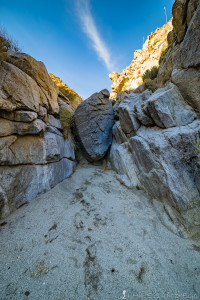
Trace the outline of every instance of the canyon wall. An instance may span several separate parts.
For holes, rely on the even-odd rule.
[[[199,115],[200,111],[200,21],[200,1],[176,0],[173,9],[173,30],[168,33],[168,47],[161,59],[156,81],[161,86],[154,91],[146,89],[144,85],[132,92],[128,91],[122,95],[121,100],[117,101],[114,107],[116,123],[113,128],[113,141],[109,158],[113,167],[119,174],[120,181],[129,187],[143,188],[152,198],[152,202],[162,221],[168,228],[181,236],[195,238],[199,237],[200,227],[200,123]]]
[[[75,167],[75,156],[73,139],[70,130],[70,124],[64,124],[70,120],[65,118],[60,120],[59,116],[63,114],[69,116],[73,116],[74,110],[69,106],[69,102],[67,98],[60,95],[57,87],[48,74],[46,69],[43,63],[38,61],[26,54],[8,51],[0,61],[0,165],[0,217],[4,218],[27,201],[48,190],[67,177],[71,175]],[[64,138],[63,128],[67,131]]]
[[[118,99],[123,98],[126,94],[131,92],[144,83],[142,78],[145,72],[149,69],[159,66],[159,62],[160,58],[164,53],[168,47],[167,34],[173,29],[171,20],[161,28],[157,28],[157,30],[149,35],[143,46],[143,49],[135,51],[133,60],[131,64],[120,73],[114,72],[109,75],[111,80],[113,81],[111,95],[110,93],[110,98],[116,100],[118,95]]]

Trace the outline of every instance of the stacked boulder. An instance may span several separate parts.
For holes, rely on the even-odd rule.
[[[119,119],[113,128],[114,141],[111,148],[110,155],[110,160],[113,167],[121,176],[121,180],[130,187],[135,186],[143,187],[153,199],[160,200],[154,205],[162,207],[176,226],[175,232],[183,236],[198,234],[200,225],[200,127],[200,123],[194,110],[186,103],[177,87],[170,82],[166,87],[158,89],[156,92],[146,91],[141,94],[131,94],[123,100],[118,106]]]
[[[5,217],[25,202],[34,198],[39,194],[51,188],[68,176],[72,174],[75,164],[75,155],[71,135],[65,140],[63,136],[63,129],[59,117],[59,113],[63,106],[68,106],[60,99],[58,105],[58,89],[49,76],[43,63],[35,60],[30,55],[8,51],[6,61],[0,60],[0,167],[0,217]]]

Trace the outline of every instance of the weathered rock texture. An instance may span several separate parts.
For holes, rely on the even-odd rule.
[[[5,60],[0,60],[0,218],[5,217],[25,202],[34,198],[39,194],[44,192],[51,188],[68,176],[72,174],[75,166],[75,159],[74,148],[70,132],[70,128],[68,128],[69,133],[66,140],[63,136],[63,129],[59,117],[59,113],[63,104],[58,102],[58,88],[49,76],[47,71],[43,63],[36,60],[27,54],[8,51]]]
[[[200,236],[200,127],[200,72],[199,68],[200,64],[200,42],[200,0],[176,0],[173,7],[173,30],[167,35],[168,47],[161,59],[157,79],[162,87],[153,92],[148,89],[141,93],[137,90],[119,95],[121,99],[114,104],[115,119],[118,120],[113,129],[114,138],[109,157],[113,167],[120,175],[120,181],[129,187],[134,186],[143,187],[153,199],[160,200],[153,202],[158,213],[163,222],[167,224],[166,219],[170,218],[176,226],[172,229],[178,234],[185,237],[189,236],[195,238]],[[124,76],[123,70],[120,79]]]
[[[113,167],[120,175],[120,181],[129,187],[136,186],[144,188],[153,199],[159,200],[167,213],[173,221],[176,226],[176,232],[182,236],[191,236],[195,237],[199,233],[200,223],[200,156],[200,121],[192,108],[186,103],[177,87],[170,82],[166,87],[158,89],[153,95],[150,91],[145,91],[141,94],[130,94],[118,105],[119,119],[113,128],[113,141],[109,157]]]
[[[146,70],[150,69],[155,66],[158,67],[159,65],[159,61],[160,57],[164,52],[168,46],[167,35],[172,29],[172,22],[170,21],[162,27],[158,29],[149,36],[143,46],[143,49],[135,51],[134,55],[134,59],[130,65],[120,73],[114,72],[110,74],[110,77],[113,82],[112,87],[110,98],[115,100],[117,97],[117,93],[119,93],[118,97],[125,97],[126,93],[134,90],[138,87],[143,83],[142,76]]]
[[[149,87],[153,91],[159,87],[162,87],[167,81],[171,81],[177,85],[185,99],[190,104],[195,103],[195,109],[199,111],[199,95],[200,91],[199,86],[199,80],[200,72],[199,68],[200,64],[200,45],[199,41],[200,33],[200,25],[199,21],[200,17],[200,0],[176,0],[173,6],[173,20],[166,24],[162,28],[158,28],[155,32],[150,35],[144,45],[142,50],[137,50],[134,55],[134,59],[129,67],[125,69],[120,73],[113,72],[110,77],[113,82],[111,96],[114,99],[123,99],[127,93],[133,92],[134,90],[140,92]],[[157,76],[154,80],[147,79],[143,83],[142,76],[147,69],[150,69],[155,66],[159,68]]]
[[[168,48],[160,61],[160,65],[158,74],[157,81],[164,83],[169,80],[170,80],[177,84],[186,101],[192,104],[196,102],[195,108],[199,109],[197,102],[199,102],[199,95],[200,91],[199,86],[199,79],[200,73],[199,69],[200,61],[200,46],[199,42],[200,34],[200,25],[199,21],[200,17],[200,0],[176,0],[173,7],[173,23],[174,27],[168,36],[172,37],[169,43]],[[186,85],[186,78],[188,78]],[[188,91],[190,85],[190,91]],[[197,87],[195,86],[197,82]]]
[[[103,90],[100,92],[94,94],[86,100],[81,103],[76,110],[74,117],[77,136],[81,149],[86,158],[90,161],[96,161],[104,157],[112,141],[112,128],[114,121],[114,116],[112,104],[112,101],[109,100],[109,94],[108,90]]]

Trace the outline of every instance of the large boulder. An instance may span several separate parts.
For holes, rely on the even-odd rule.
[[[200,225],[200,199],[199,195],[200,189],[199,181],[200,171],[200,166],[199,162],[200,154],[199,144],[200,126],[200,121],[197,120],[189,125],[180,127],[175,127],[170,129],[160,130],[156,128],[141,128],[138,132],[137,137],[132,137],[130,140],[133,158],[139,171],[139,179],[142,185],[154,199],[158,199],[167,204],[177,211],[179,214],[179,219],[190,234],[195,234]]]
[[[151,96],[149,98],[144,105],[144,110],[147,115],[153,120],[156,125],[162,128],[168,128],[176,126],[186,125],[192,122],[196,118],[196,114],[192,109],[184,100],[178,88],[174,85],[170,83],[164,88],[159,89]]]
[[[118,106],[119,118],[121,127],[125,134],[132,136],[134,136],[139,128],[140,127],[140,123],[136,117],[134,110],[134,101],[130,101],[133,99],[127,99],[127,98]]]
[[[196,111],[200,112],[200,73],[197,69],[193,68],[188,68],[190,69],[175,69],[172,73],[172,82],[177,85],[182,95],[187,103],[193,107]]]
[[[8,51],[7,54],[7,62],[8,62],[14,65],[20,69],[34,80],[40,88],[42,101],[47,105],[50,112],[53,113],[58,113],[59,111],[58,100],[57,102],[58,94],[58,89],[56,85],[50,77],[46,69],[45,65],[41,62],[36,60],[32,57],[31,56],[24,53],[18,53],[10,51]]]
[[[37,112],[39,111],[39,107],[41,103],[40,90],[37,84],[32,78],[15,66],[11,64],[5,62],[1,60],[0,63],[0,110],[10,111],[19,110],[29,110]]]
[[[109,100],[109,93],[107,90],[103,90],[100,92],[94,94],[86,100],[81,103],[77,108],[75,112],[74,118],[78,140],[80,144],[80,147],[84,154],[86,158],[90,161],[96,161],[104,157],[112,141],[112,128],[114,121],[114,116],[112,104],[112,101]]]

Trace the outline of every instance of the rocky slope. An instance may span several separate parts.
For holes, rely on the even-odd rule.
[[[62,99],[63,98],[63,94],[66,98],[68,99],[66,99],[68,103],[71,107],[75,109],[83,100],[75,91],[68,86],[58,77],[50,73],[48,74],[58,87],[60,92],[59,95]]]
[[[200,62],[200,22],[200,1],[192,1],[176,0],[173,9],[173,31],[169,33],[171,43],[160,63],[160,67],[157,78],[161,83],[163,87],[158,89],[153,93],[148,89],[141,93],[132,93],[125,95],[123,100],[117,102],[114,107],[116,123],[113,129],[114,139],[110,153],[110,160],[113,167],[120,175],[120,180],[128,186],[139,186],[144,188],[152,198],[161,201],[154,206],[164,224],[168,218],[173,220],[174,226],[170,226],[171,230],[182,236],[187,237],[199,238],[200,220],[200,127],[199,115],[200,111],[200,72],[199,68]]]
[[[5,217],[24,203],[34,198],[39,194],[51,188],[68,176],[72,174],[75,166],[75,157],[74,148],[70,131],[66,139],[64,139],[63,132],[63,127],[60,121],[59,116],[64,110],[73,115],[73,109],[67,104],[61,100],[58,101],[58,88],[49,76],[43,63],[38,61],[26,54],[7,51],[4,56],[4,60],[0,59],[0,163],[0,217]]]
[[[109,75],[112,81],[113,81],[111,94],[110,97],[112,99],[117,99],[117,93],[121,93],[122,95],[118,95],[120,98],[124,94],[133,90],[140,86],[143,82],[142,77],[146,70],[159,66],[159,62],[161,55],[163,55],[166,50],[168,46],[167,35],[172,29],[172,21],[167,22],[163,27],[159,28],[149,36],[148,37],[143,46],[143,49],[135,51],[134,55],[134,59],[131,64],[120,73],[114,72]]]

